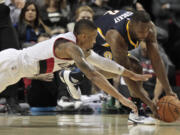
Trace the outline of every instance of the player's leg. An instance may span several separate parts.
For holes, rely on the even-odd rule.
[[[138,61],[132,58],[128,57],[128,51],[126,47],[126,50],[123,46],[119,45],[117,46],[111,46],[111,48],[114,60],[121,65],[127,68],[128,69],[133,71],[137,73],[142,73],[142,69]],[[146,95],[144,90],[142,86],[142,82],[136,82],[132,80],[128,79],[130,78],[125,78],[125,81],[127,85],[133,100],[137,100],[133,102],[137,102],[138,98],[141,98],[142,101],[148,105],[152,105],[150,106],[151,108],[153,104],[154,105],[147,95]],[[145,122],[150,124],[154,124],[154,118],[151,122],[151,118],[150,120],[145,119],[145,117],[135,117],[135,115],[133,115],[133,121],[137,123],[145,123]],[[140,109],[139,107],[138,109]],[[132,116],[131,114],[130,116]]]
[[[22,77],[23,76],[21,72],[22,71],[21,66],[19,61],[20,61],[19,57],[18,53],[19,54],[18,50],[11,48],[12,49],[8,49],[1,51],[0,52],[0,59],[1,57],[0,62],[0,92],[2,92],[7,87],[10,85],[12,85],[18,82]]]
[[[61,81],[66,85],[68,91],[73,98],[78,99],[80,98],[81,94],[80,87],[79,89],[79,84],[85,79],[85,75],[76,67],[75,66],[73,70],[68,69],[70,70],[68,70],[66,69],[59,72],[59,76]],[[112,53],[110,51],[110,47],[106,48],[106,47],[103,49],[101,49],[95,52],[98,53],[100,55],[105,57],[108,58],[112,59]],[[117,76],[115,74],[109,73],[101,70],[97,68],[97,70],[101,72],[101,73],[105,75],[105,77],[110,78],[115,77],[113,76]]]
[[[59,73],[59,79],[65,84],[70,95],[75,99],[79,99],[81,95],[81,91],[79,85],[85,78],[85,75],[77,68],[76,68],[72,70],[61,70]],[[107,79],[110,79],[115,77],[118,75],[111,73],[107,72],[99,69],[100,68],[95,67],[97,71],[98,71],[104,75]]]
[[[143,102],[138,98],[137,97],[133,90],[134,89],[130,87],[135,85],[131,84],[132,81],[128,78],[124,78],[125,81],[127,85],[131,86],[127,88],[131,91],[130,92],[131,98],[132,100],[137,106],[139,114],[139,117],[136,117],[132,111],[129,115],[129,119],[128,121],[129,123],[133,123],[150,124],[155,124],[156,122],[156,120],[151,117],[148,116],[143,108],[142,105]],[[142,68],[138,60],[133,57],[129,57],[129,59],[131,62],[131,66],[133,67],[133,71],[140,74],[142,73]],[[148,97],[148,93],[146,91],[143,87],[143,83],[141,82],[136,82],[142,93]]]
[[[139,61],[136,57],[129,55],[131,56],[128,56],[129,59],[131,63],[132,71],[136,72],[134,73],[142,74],[142,66],[140,65]],[[124,77],[124,79],[127,85],[129,84],[130,86],[129,90],[130,88],[130,93],[132,97],[137,97],[133,90],[134,89],[130,87],[132,86],[132,87],[135,85],[131,84],[131,79],[127,78],[128,77]],[[144,95],[148,96],[148,93],[144,90],[142,81],[137,81],[139,82],[135,82],[141,90]],[[129,81],[130,80],[130,83]]]
[[[73,70],[68,69],[70,70],[65,69],[67,70],[61,70],[59,73],[59,79],[65,84],[70,95],[75,99],[80,99],[81,95],[81,91],[79,86],[80,82],[84,79],[85,76],[84,75],[78,68],[74,68]]]
[[[113,58],[116,62],[130,70],[131,70],[137,73],[142,73],[142,68],[139,66],[135,68],[135,66],[136,64],[141,65],[137,63],[139,62],[138,61],[136,62],[132,62],[136,60],[134,58],[130,58],[128,55],[128,51],[127,47],[120,44],[112,46],[111,45],[112,55],[113,53]],[[124,79],[129,81],[126,81],[129,89],[130,89],[131,93],[133,93],[137,96],[135,97],[140,97],[146,104],[152,106],[153,104],[151,100],[146,96],[145,96],[143,92],[142,92],[143,90],[140,84],[139,83],[134,81],[127,78]]]

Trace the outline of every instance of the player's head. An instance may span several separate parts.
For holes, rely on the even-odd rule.
[[[148,35],[150,28],[151,19],[148,13],[144,11],[135,11],[131,19],[131,26],[132,30],[131,30],[133,33],[135,37],[133,38],[136,38],[138,40],[145,40]]]
[[[81,19],[80,21],[76,22],[74,29],[74,31],[73,31],[76,37],[77,42],[77,46],[78,44],[83,50],[87,50],[92,48],[96,40],[97,32],[97,28],[93,22],[89,20]]]

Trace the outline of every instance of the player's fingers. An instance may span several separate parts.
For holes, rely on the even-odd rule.
[[[152,78],[152,75],[150,74],[145,74],[143,75],[145,79],[146,77],[147,79]]]
[[[154,99],[152,100],[154,104],[158,104],[157,103],[159,100],[156,98],[152,98]]]
[[[138,81],[146,81],[153,76],[149,74],[147,74],[139,75],[139,74],[133,78],[133,80]]]

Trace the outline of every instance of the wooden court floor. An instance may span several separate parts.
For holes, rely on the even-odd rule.
[[[0,118],[0,135],[180,135],[180,122],[173,123],[169,124],[165,123],[159,123],[156,125],[147,126],[143,125],[128,125],[127,122],[127,115],[64,115],[42,116],[17,116],[1,115]]]

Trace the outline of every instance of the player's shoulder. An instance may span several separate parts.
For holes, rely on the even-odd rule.
[[[53,38],[56,40],[54,41],[61,40],[63,39],[64,41],[76,43],[76,38],[74,34],[72,33],[74,32],[69,32],[61,34],[60,34],[53,37]]]

